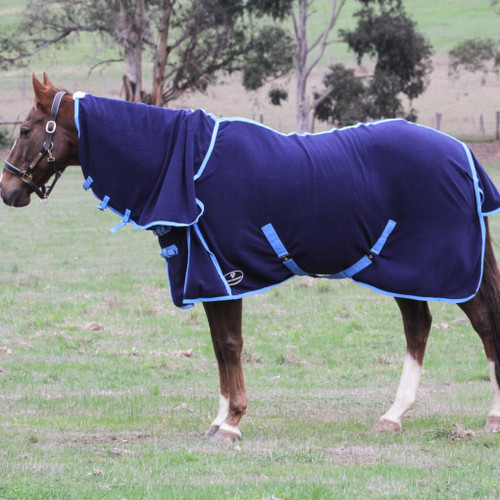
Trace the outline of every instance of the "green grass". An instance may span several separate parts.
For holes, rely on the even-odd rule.
[[[0,309],[0,498],[154,498],[204,499],[223,498],[259,499],[266,498],[494,498],[500,496],[499,437],[482,431],[491,400],[486,364],[480,342],[455,305],[433,304],[434,328],[431,333],[417,407],[405,421],[400,435],[375,435],[370,430],[391,403],[398,382],[405,346],[398,310],[393,300],[346,281],[334,283],[297,278],[282,286],[245,300],[245,373],[251,405],[240,427],[245,439],[237,444],[215,445],[201,436],[217,412],[218,384],[217,369],[202,307],[182,312],[171,305],[163,261],[158,254],[157,242],[150,234],[126,228],[113,235],[107,231],[116,223],[116,216],[96,209],[97,200],[80,188],[83,179],[77,169],[68,170],[47,206],[35,201],[25,209],[1,208]],[[492,218],[492,232],[499,242],[500,222]],[[500,166],[489,170],[499,184]],[[178,354],[192,348],[191,358]]]

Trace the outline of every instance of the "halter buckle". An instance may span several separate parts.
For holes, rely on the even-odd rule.
[[[28,184],[32,181],[32,175],[30,172],[24,171],[23,173],[22,171],[21,177],[22,181]]]
[[[49,134],[53,134],[55,131],[57,127],[56,122],[53,120],[49,120],[46,125],[46,132]]]

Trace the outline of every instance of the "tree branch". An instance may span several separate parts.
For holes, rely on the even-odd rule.
[[[313,50],[319,45],[319,49],[318,53],[311,63],[307,66],[305,71],[308,78],[313,68],[319,63],[322,58],[324,54],[326,47],[328,44],[328,35],[335,25],[337,21],[341,11],[345,4],[347,0],[341,0],[340,4],[337,10],[337,0],[333,0],[332,5],[332,9],[330,15],[329,21],[327,25],[323,31],[316,40],[311,46],[308,50],[308,54]]]

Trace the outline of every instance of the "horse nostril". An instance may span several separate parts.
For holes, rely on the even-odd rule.
[[[4,203],[9,206],[18,207],[22,207],[27,206],[30,202],[30,197],[25,193],[24,189],[20,188],[16,188],[9,192],[6,192],[0,185],[0,195]]]

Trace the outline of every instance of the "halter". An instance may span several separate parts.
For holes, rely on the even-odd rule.
[[[20,178],[24,183],[28,184],[41,200],[46,200],[65,169],[57,170],[55,163],[55,159],[52,154],[53,144],[52,140],[56,129],[56,120],[61,102],[63,97],[66,93],[65,91],[58,91],[52,104],[50,120],[47,123],[45,128],[46,132],[46,136],[45,141],[41,150],[24,172],[6,160],[4,162],[4,169],[8,172]],[[45,155],[48,155],[48,164],[51,168],[55,176],[49,187],[45,186],[39,187],[33,180],[33,172],[39,163]]]

